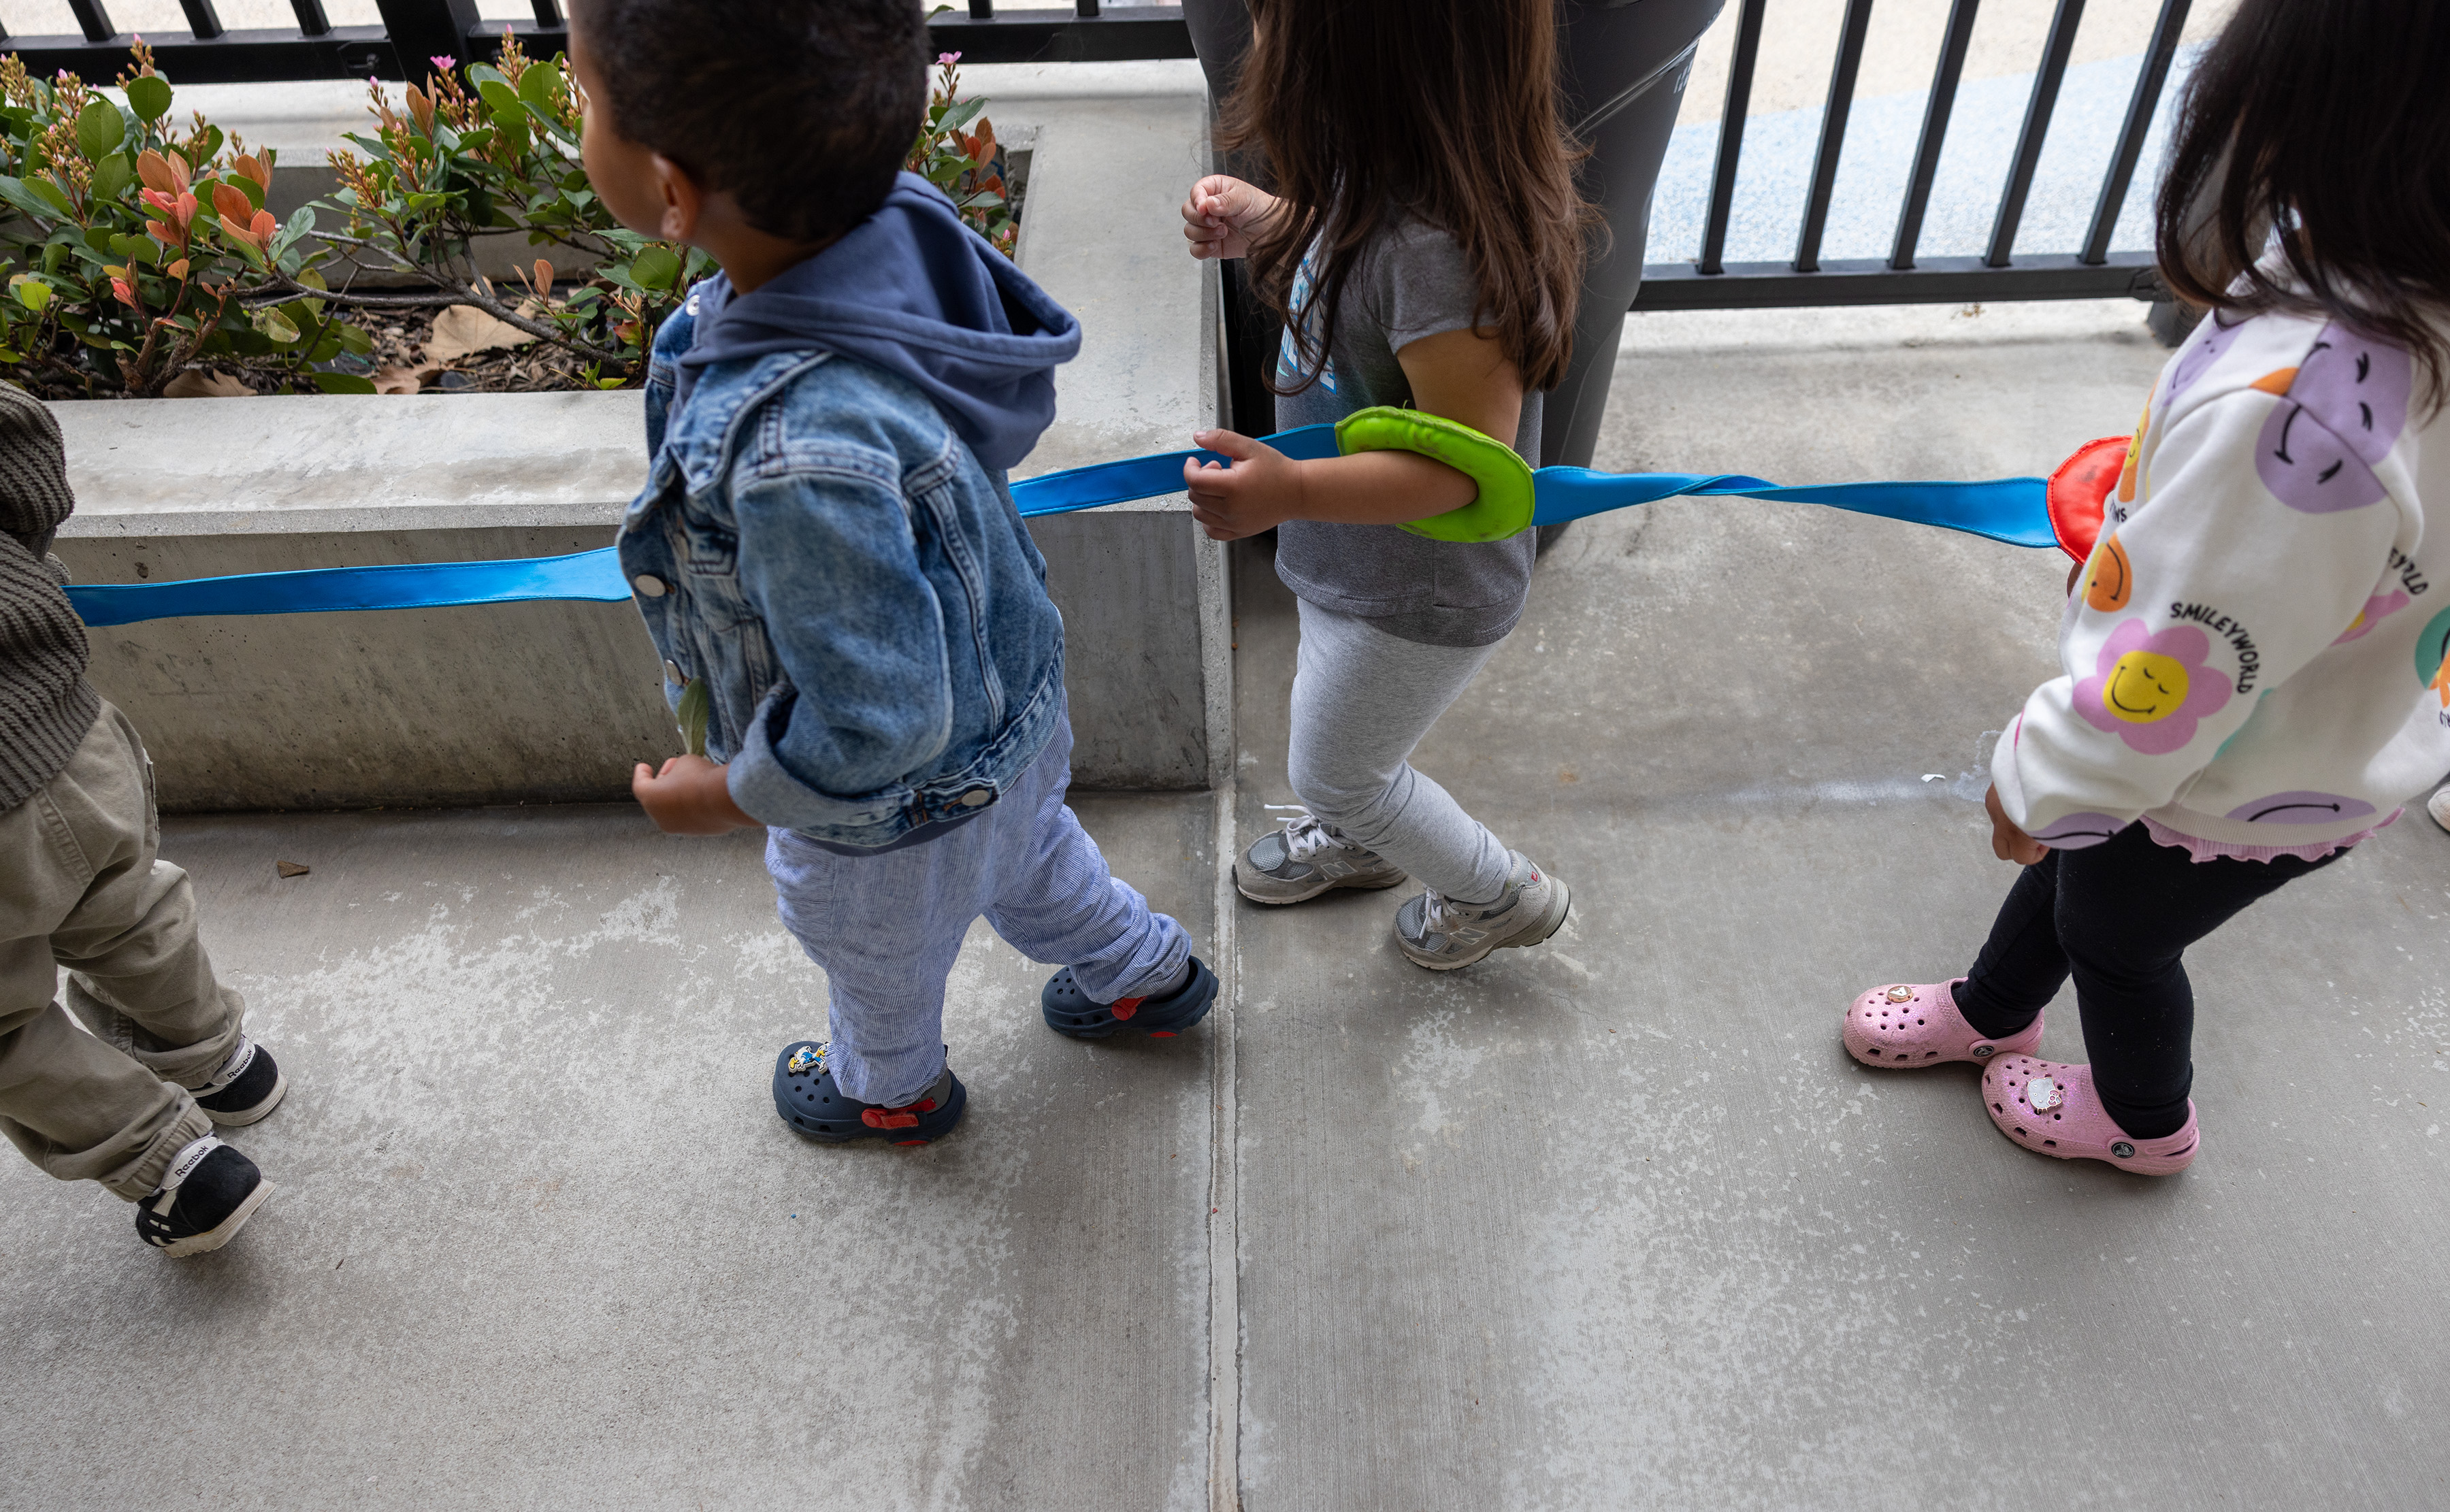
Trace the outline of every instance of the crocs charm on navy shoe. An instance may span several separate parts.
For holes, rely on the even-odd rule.
[[[1124,1029],[1137,1029],[1153,1037],[1171,1037],[1197,1024],[1211,1009],[1218,989],[1217,978],[1196,956],[1188,960],[1192,975],[1183,986],[1163,997],[1127,998],[1104,1004],[1091,999],[1079,988],[1069,966],[1057,972],[1041,991],[1041,1007],[1046,1023],[1057,1032],[1079,1039],[1101,1039]]]
[[[823,1142],[847,1142],[866,1138],[882,1138],[898,1145],[924,1145],[949,1133],[959,1121],[966,1104],[966,1090],[947,1066],[921,1096],[905,1104],[890,1107],[852,1099],[839,1090],[826,1059],[826,1045],[801,1041],[786,1048],[776,1063],[772,1093],[779,1116],[800,1135]]]

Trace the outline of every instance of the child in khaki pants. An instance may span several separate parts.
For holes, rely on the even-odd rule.
[[[230,1240],[272,1189],[253,1162],[211,1135],[212,1127],[250,1124],[273,1111],[286,1088],[272,1056],[243,1035],[243,999],[217,983],[196,930],[192,891],[183,870],[160,859],[149,760],[132,725],[86,681],[86,632],[61,588],[66,572],[47,552],[59,524],[73,510],[57,423],[39,401],[0,384],[0,1132],[53,1177],[94,1180],[138,1204],[139,1235],[172,1257],[216,1249]],[[70,971],[66,1008],[54,995],[61,966]]]

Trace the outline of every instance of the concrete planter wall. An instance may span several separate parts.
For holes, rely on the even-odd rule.
[[[651,645],[628,605],[545,603],[410,611],[165,620],[91,632],[94,680],[146,733],[165,810],[577,801],[625,796],[631,764],[678,750]],[[58,403],[79,505],[56,549],[83,582],[126,582],[326,566],[550,554],[602,547],[645,476],[641,399],[634,393]],[[1204,160],[1204,107],[1193,73],[1161,68],[1097,81],[1118,94],[1083,98],[1055,70],[1016,70],[994,90],[999,129],[1035,136],[1022,265],[1084,321],[1084,354],[1059,373],[1060,417],[1023,473],[1179,446],[1216,413],[1214,285],[1183,253],[1173,206]],[[1230,620],[1221,550],[1199,534],[1181,496],[1033,523],[1067,628],[1077,783],[1091,787],[1184,790],[1218,782],[1230,749]]]

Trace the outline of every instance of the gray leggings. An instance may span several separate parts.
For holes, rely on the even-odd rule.
[[[1436,783],[1409,765],[1409,755],[1447,708],[1460,696],[1497,647],[1454,648],[1421,645],[1395,637],[1365,620],[1301,601],[1297,667],[1292,693],[1291,785],[1306,808],[1337,832],[1409,871],[1416,881],[1460,902],[1492,901],[1503,892],[1511,869],[1509,849]]]

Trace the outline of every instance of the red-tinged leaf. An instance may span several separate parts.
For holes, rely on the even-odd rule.
[[[146,232],[165,245],[178,245],[182,239],[181,235],[163,222],[148,220],[146,223]]]
[[[234,242],[243,242],[261,251],[262,247],[252,231],[244,224],[224,213],[220,222],[224,236]]]
[[[279,223],[269,211],[257,211],[250,222],[251,239],[259,247],[262,247],[278,228]]]
[[[213,206],[225,223],[236,222],[243,223],[256,212],[253,203],[242,190],[226,184],[215,183],[211,190]]]
[[[271,174],[268,165],[253,154],[242,154],[236,158],[233,166],[236,171],[268,191]]]
[[[176,194],[183,186],[175,177],[163,154],[148,147],[139,154],[137,162],[139,177],[148,192],[158,192],[166,196]]]

